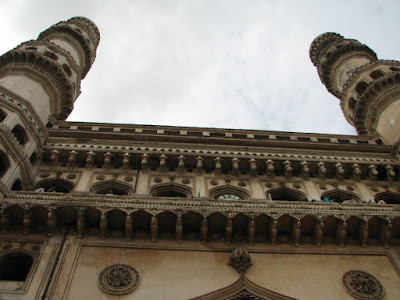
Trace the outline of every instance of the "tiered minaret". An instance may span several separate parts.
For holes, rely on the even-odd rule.
[[[87,73],[94,61],[100,38],[99,30],[93,22],[83,17],[74,17],[67,21],[58,23],[41,33],[37,40],[33,40],[23,43],[0,57],[0,179],[4,187],[11,188],[29,187],[33,183],[32,166],[37,159],[47,138],[46,126],[50,126],[58,120],[65,120],[72,111],[74,103],[80,92],[80,83]]]
[[[359,135],[369,135],[388,144],[393,145],[400,144],[400,61],[378,60],[374,51],[356,40],[344,38],[340,35],[335,33],[325,33],[315,38],[310,47],[310,57],[313,63],[317,68],[320,79],[330,92],[340,99],[343,112],[348,122],[355,127]]]

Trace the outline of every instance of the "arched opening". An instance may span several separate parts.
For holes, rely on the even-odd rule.
[[[32,224],[32,231],[37,232],[45,232],[46,230],[46,224],[48,211],[45,207],[41,206],[36,206],[31,208]]]
[[[31,165],[34,165],[37,161],[37,153],[35,152],[33,152],[30,157],[30,161]]]
[[[354,111],[356,105],[356,101],[352,96],[349,100],[348,105],[349,108],[353,111]]]
[[[18,231],[22,230],[23,226],[23,216],[24,212],[22,208],[19,205],[15,204],[7,209],[9,220],[10,229],[17,231]]]
[[[17,140],[22,146],[26,143],[28,139],[25,129],[20,125],[16,125],[11,132],[12,132],[14,136],[15,136]]]
[[[167,197],[188,198],[192,198],[192,194],[189,188],[176,184],[172,183],[168,183],[168,184],[157,185],[157,186],[152,187],[151,192],[150,192],[153,197]]]
[[[7,114],[1,109],[0,110],[0,122],[4,121],[5,117],[6,119]]]
[[[73,207],[69,206],[64,206],[66,207],[62,207],[57,210],[58,220],[58,224],[61,232],[63,232],[68,228],[74,228],[75,230],[76,226],[77,216],[78,216],[77,212]]]
[[[86,232],[91,235],[97,235],[99,232],[100,224],[101,212],[98,210],[94,208],[88,208],[85,213],[85,222]]]
[[[278,232],[278,236],[277,238],[280,243],[288,243],[290,242],[292,237],[293,224],[294,218],[288,215],[282,215],[278,220],[277,226]]]
[[[246,242],[248,224],[249,222],[249,217],[246,216],[242,214],[237,214],[232,220],[232,236],[234,241],[239,242]]]
[[[355,90],[358,95],[360,95],[365,92],[365,91],[368,87],[368,85],[365,81],[361,81],[356,85]]]
[[[143,210],[140,210],[132,213],[133,225],[133,230],[135,238],[144,239],[148,239],[150,235],[150,231],[151,215]]]
[[[311,216],[305,216],[305,217],[301,219],[301,243],[312,243],[314,235],[315,224],[316,222],[315,218]]]
[[[255,237],[257,242],[266,242],[268,239],[269,231],[270,227],[271,219],[270,217],[265,215],[266,214],[259,215],[255,220],[256,235]]]
[[[270,197],[274,201],[307,201],[306,197],[302,192],[291,189],[285,187],[281,187],[279,188],[273,189],[268,192]]]
[[[324,226],[323,227],[323,244],[332,244],[335,242],[336,234],[339,223],[339,219],[333,216],[327,216],[323,222]]]
[[[125,218],[126,214],[125,212],[120,210],[115,209],[108,212],[107,215],[108,226],[110,233],[112,237],[117,237],[122,236],[122,235],[125,231]]]
[[[212,241],[218,241],[224,238],[225,234],[226,218],[225,216],[219,213],[212,213],[208,218],[208,232],[209,236]]]
[[[322,199],[327,199],[332,202],[338,203],[351,204],[359,203],[361,202],[359,198],[355,195],[351,193],[344,191],[336,189],[322,194]]]
[[[224,186],[220,187],[214,188],[209,191],[209,197],[213,199],[220,200],[246,200],[250,199],[250,195],[249,194],[246,190],[242,189],[232,186]]]
[[[111,181],[101,182],[94,184],[90,190],[91,193],[109,195],[131,195],[132,193],[132,188],[129,186],[125,184],[118,181],[113,180]]]
[[[35,191],[39,188],[43,188],[45,192],[51,192],[68,193],[73,190],[74,186],[74,184],[68,181],[63,179],[57,178],[58,179],[53,179],[45,180],[38,182],[34,188]]]
[[[347,220],[347,242],[348,244],[357,245],[359,244],[359,229],[361,222],[362,221],[358,218],[354,216],[353,216],[348,219]]]
[[[4,255],[0,258],[0,280],[11,281],[25,281],[28,275],[33,263],[33,258],[29,255],[20,251],[16,251],[18,252],[11,253]]]
[[[0,150],[0,177],[3,177],[5,173],[6,173],[10,166],[10,162],[7,156],[4,152]]]
[[[183,231],[184,237],[185,239],[192,240],[198,239],[201,225],[202,218],[200,214],[193,212],[188,212],[182,216]]]
[[[372,217],[368,222],[368,242],[375,245],[379,245],[380,243],[380,236],[383,220],[380,218],[376,217]]]
[[[376,70],[372,72],[371,72],[369,76],[373,79],[378,79],[380,77],[384,76],[384,72],[380,70]]]
[[[176,222],[177,216],[169,211],[161,212],[158,216],[158,231],[160,238],[165,239],[171,239],[175,237]]]
[[[14,183],[11,188],[11,190],[17,191],[21,191],[23,189],[22,186],[22,181],[19,179],[17,179]]]
[[[379,203],[394,204],[400,204],[400,194],[395,193],[391,192],[382,192],[384,193],[380,193],[375,196],[375,202]]]

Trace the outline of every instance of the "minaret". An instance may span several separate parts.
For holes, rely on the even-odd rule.
[[[63,22],[57,23],[41,33],[37,39],[25,42],[0,57],[0,140],[0,181],[7,188],[12,188],[16,181],[19,180],[18,185],[27,188],[33,183],[32,167],[40,154],[48,135],[46,127],[51,126],[59,120],[65,120],[72,111],[74,103],[80,92],[80,82],[86,75],[94,61],[100,38],[99,30],[93,22],[83,17],[75,17]]]
[[[331,93],[340,99],[343,113],[349,123],[354,126],[359,135],[369,135],[389,145],[397,145],[400,141],[400,61],[378,60],[375,52],[368,47],[353,39],[347,39],[336,33],[325,33],[314,39],[310,47],[310,57],[313,63],[317,67],[319,76],[322,82]]]

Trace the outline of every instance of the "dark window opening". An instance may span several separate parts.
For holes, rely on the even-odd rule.
[[[400,72],[400,68],[394,67],[390,67],[392,68],[388,68],[392,71]]]
[[[18,191],[22,190],[22,183],[20,179],[17,179],[14,183],[11,188],[11,190]]]
[[[368,84],[364,81],[359,82],[357,85],[356,84],[355,91],[356,91],[358,95],[360,95],[365,92],[365,91],[368,87]]]
[[[348,103],[348,107],[352,110],[354,110],[356,105],[356,102],[354,98],[353,97],[351,98],[350,99]]]
[[[0,151],[0,177],[1,177],[6,173],[10,166],[10,163],[7,156],[4,152]]]
[[[33,259],[30,255],[20,252],[15,252],[17,253],[12,253],[5,255],[0,258],[0,280],[13,281],[25,281],[33,263]]]
[[[0,109],[0,122],[1,122],[5,119],[7,115],[6,114],[3,110]]]
[[[53,53],[49,51],[45,51],[44,54],[46,56],[54,60],[58,60],[58,56]]]
[[[30,157],[30,161],[31,165],[34,165],[37,161],[37,153],[35,152],[33,153],[32,153]]]
[[[188,198],[186,197],[188,196],[183,193],[177,191],[171,190],[165,190],[167,191],[162,191],[154,194],[155,197],[171,197]]]
[[[371,73],[370,72],[370,76],[372,79],[376,79],[385,75],[384,74],[381,70],[376,70],[374,71]]]
[[[67,74],[69,76],[73,75],[72,74],[72,72],[70,68],[65,64],[62,65],[62,66],[64,70]]]
[[[27,136],[25,131],[23,127],[19,125],[16,125],[12,131],[12,132],[16,138],[19,143],[23,146],[26,142],[27,140]]]

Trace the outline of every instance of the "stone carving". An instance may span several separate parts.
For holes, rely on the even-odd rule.
[[[358,299],[379,299],[383,296],[384,292],[383,287],[377,278],[370,274],[366,272],[358,270],[352,270],[347,272],[343,275],[343,279],[342,281],[344,286],[349,293],[353,296]]]
[[[100,273],[98,280],[99,287],[105,292],[109,294],[116,295],[120,295],[129,293],[133,291],[139,284],[139,274],[136,269],[128,265],[122,264],[115,264],[107,267]]]
[[[248,251],[243,248],[237,247],[231,254],[229,258],[229,265],[230,265],[234,268],[242,275],[244,274],[251,265],[250,257]]]

